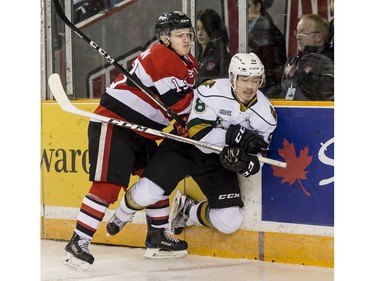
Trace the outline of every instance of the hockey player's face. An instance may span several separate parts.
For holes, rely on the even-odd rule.
[[[236,83],[236,92],[239,97],[245,102],[249,102],[256,94],[261,82],[261,78],[253,76],[254,77],[247,76],[243,76],[239,75],[237,80]]]
[[[190,51],[192,41],[194,38],[194,34],[190,28],[186,28],[182,29],[172,30],[171,33],[170,40],[171,46],[175,51],[178,55],[182,56],[187,55]]]

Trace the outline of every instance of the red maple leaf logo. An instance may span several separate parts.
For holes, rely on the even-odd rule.
[[[287,168],[276,167],[278,166],[272,166],[274,176],[283,178],[281,182],[282,184],[288,182],[290,186],[295,183],[296,179],[298,181],[299,185],[303,191],[308,197],[310,194],[305,188],[302,184],[300,180],[307,179],[306,174],[310,172],[305,170],[312,160],[312,156],[308,156],[309,150],[307,146],[303,149],[300,150],[300,156],[297,158],[295,148],[293,143],[289,143],[288,140],[284,139],[283,143],[284,149],[278,149],[279,156],[282,156],[287,164]]]

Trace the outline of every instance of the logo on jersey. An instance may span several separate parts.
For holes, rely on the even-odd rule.
[[[225,194],[219,195],[219,199],[218,197],[219,200],[230,199],[240,198],[240,193],[233,193],[231,194]]]
[[[215,85],[216,81],[214,80],[207,80],[201,84],[207,87],[211,88]]]
[[[211,71],[213,68],[214,70],[214,68],[216,64],[213,62],[209,62],[206,66],[206,70]]]
[[[188,69],[188,77],[190,78],[194,78],[196,74],[197,72],[198,74],[198,72],[195,67],[192,69]]]
[[[223,109],[219,109],[218,112],[220,115],[232,116],[232,112],[231,110]]]

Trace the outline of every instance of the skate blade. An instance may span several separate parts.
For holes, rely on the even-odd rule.
[[[173,219],[179,212],[179,207],[180,209],[179,203],[180,199],[183,194],[178,190],[177,189],[175,196],[174,196],[171,208],[169,219],[169,224],[167,230],[169,233],[174,234],[175,234],[174,228],[172,228],[172,223]]]
[[[173,251],[165,250],[157,248],[147,248],[145,253],[144,256],[144,257],[152,259],[159,259],[178,258],[183,257],[188,255],[188,254],[187,250]]]
[[[66,253],[61,259],[62,264],[78,271],[87,271],[91,266],[92,265],[75,257],[71,254],[67,252]]]

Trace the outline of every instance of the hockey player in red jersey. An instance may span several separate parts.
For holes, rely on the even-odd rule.
[[[197,183],[206,197],[207,201],[195,202],[190,196],[177,193],[172,207],[171,230],[178,235],[186,225],[199,225],[213,228],[227,234],[235,232],[241,225],[243,218],[243,207],[237,174],[248,177],[257,173],[261,167],[257,155],[265,156],[272,138],[273,133],[277,125],[277,118],[276,113],[272,105],[262,92],[258,90],[264,79],[264,66],[258,57],[254,53],[248,54],[237,54],[232,57],[229,68],[229,78],[209,80],[205,81],[195,90],[193,102],[188,124],[188,133],[190,137],[196,140],[217,145],[224,147],[220,153],[209,149],[167,139],[163,141],[147,166],[140,180],[132,186],[121,201],[114,214],[124,222],[138,210],[153,203],[170,194],[181,180],[190,175]],[[157,254],[156,249],[151,249],[148,254]]]
[[[63,263],[81,270],[87,270],[95,260],[88,248],[90,242],[98,228],[110,204],[116,202],[121,188],[127,189],[131,175],[143,170],[157,148],[156,137],[151,135],[91,119],[88,128],[90,168],[90,180],[93,184],[84,198],[78,215],[75,229],[72,238],[65,248],[67,253],[63,258]],[[193,96],[197,63],[190,51],[192,42],[195,34],[190,19],[182,12],[175,11],[163,13],[156,21],[155,29],[159,42],[155,44],[149,49],[141,53],[133,63],[130,73],[134,75],[174,112],[182,117],[186,117],[190,110]],[[120,74],[105,91],[95,112],[96,113],[159,130],[166,128],[170,123],[171,117],[141,90],[131,83],[124,75]],[[168,217],[160,216],[149,221],[149,229],[146,240],[147,247],[181,251],[187,250],[187,243],[169,236],[165,229],[168,225]],[[150,210],[157,210],[162,213],[169,214],[169,201],[167,196],[162,196],[154,206],[150,206]],[[107,226],[108,234],[113,234],[117,230]],[[180,126],[178,131],[183,135],[187,129]],[[115,215],[110,219],[111,223],[116,219]]]

